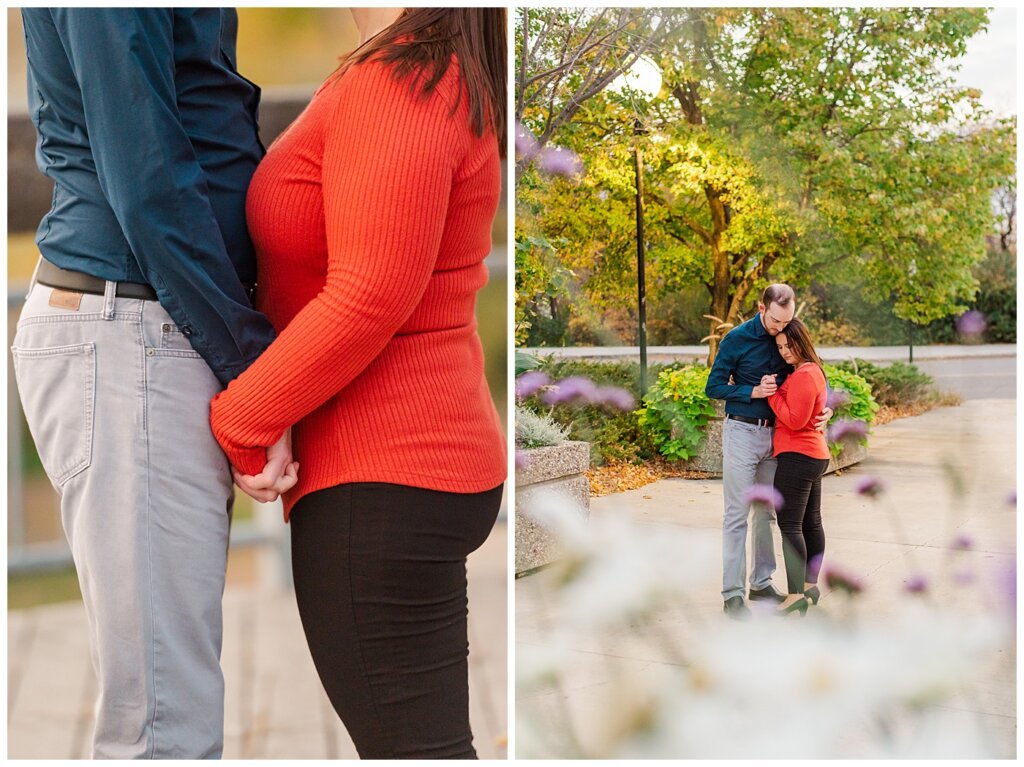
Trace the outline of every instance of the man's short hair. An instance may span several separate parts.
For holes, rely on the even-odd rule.
[[[772,303],[784,308],[788,306],[795,300],[795,294],[792,288],[786,284],[778,283],[767,286],[762,294],[761,302],[767,309]]]

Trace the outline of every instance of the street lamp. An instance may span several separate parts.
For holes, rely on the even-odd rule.
[[[638,289],[638,337],[640,357],[640,393],[641,399],[647,391],[646,293],[645,274],[645,246],[643,200],[643,164],[640,137],[648,134],[638,114],[633,122],[636,201],[637,261]],[[636,60],[630,69],[620,75],[608,85],[609,89],[631,98],[639,97],[648,100],[657,95],[661,88],[662,78],[660,69],[649,59],[642,57]]]

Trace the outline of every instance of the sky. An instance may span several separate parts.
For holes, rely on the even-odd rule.
[[[956,78],[958,83],[965,87],[976,87],[982,90],[982,103],[1000,117],[1013,116],[1017,109],[1017,74],[1018,64],[1016,55],[1017,9],[1008,7],[993,9],[990,14],[988,30],[972,38],[968,43],[966,55],[961,60],[961,69]]]

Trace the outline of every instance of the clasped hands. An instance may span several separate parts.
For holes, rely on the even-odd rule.
[[[243,475],[232,465],[232,474],[235,484],[243,491],[257,501],[265,503],[277,500],[279,496],[294,486],[297,482],[298,462],[293,461],[291,442],[291,429],[289,426],[275,444],[266,449],[267,463],[259,475]]]
[[[753,388],[751,398],[766,398],[775,394],[778,390],[776,379],[777,374],[771,374],[763,376],[759,384]],[[815,418],[814,425],[815,430],[822,432],[826,430],[828,423],[834,414],[833,408],[826,406],[819,415]]]

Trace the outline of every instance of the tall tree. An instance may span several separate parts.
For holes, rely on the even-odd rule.
[[[985,118],[977,91],[953,87],[951,67],[986,21],[984,9],[862,8],[706,9],[685,9],[665,18],[659,43],[647,51],[661,66],[666,82],[660,97],[647,105],[601,93],[586,101],[552,138],[582,153],[589,169],[573,207],[588,224],[571,249],[606,254],[621,231],[611,210],[626,210],[633,191],[629,173],[609,171],[609,161],[625,161],[629,118],[639,115],[652,130],[645,143],[651,260],[663,290],[698,280],[708,290],[712,358],[721,323],[735,323],[765,281],[784,278],[805,285],[813,278],[841,279],[856,272],[870,301],[892,300],[896,315],[922,324],[962,308],[978,287],[971,268],[985,253],[985,238],[993,229],[992,193],[1013,169],[1014,125]],[[524,190],[539,232],[567,229],[566,215],[545,203],[543,187]],[[600,204],[582,197],[597,185],[606,197]],[[553,201],[563,202],[569,192],[549,186]],[[588,206],[605,214],[585,216]]]
[[[639,58],[663,40],[670,29],[664,18],[673,13],[670,9],[658,10],[640,8],[600,9],[534,9],[521,7],[517,11],[516,46],[517,63],[515,116],[518,124],[526,126],[540,146],[547,144],[554,135],[574,118],[581,107],[634,65]],[[527,153],[516,162],[517,177],[532,158]]]

